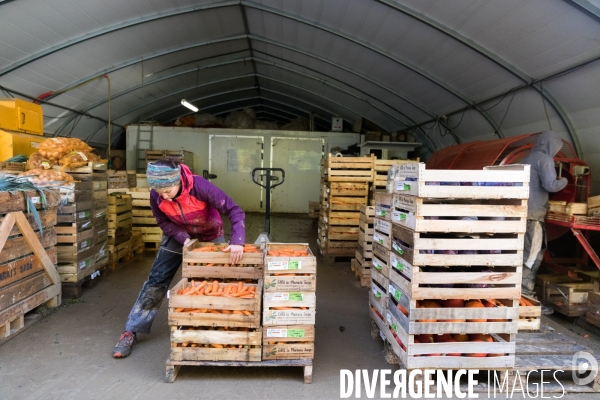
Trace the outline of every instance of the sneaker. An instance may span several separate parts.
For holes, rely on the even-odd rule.
[[[541,305],[541,314],[544,315],[550,315],[554,313],[554,310],[550,307],[543,305]]]
[[[116,358],[123,358],[129,356],[131,353],[132,349],[137,343],[136,333],[128,331],[125,331],[120,337],[113,351],[113,356]]]

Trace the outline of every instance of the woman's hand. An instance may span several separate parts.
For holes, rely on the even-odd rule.
[[[230,245],[225,249],[222,251],[226,252],[230,252],[230,263],[233,264],[237,264],[241,261],[243,254],[244,246],[240,245]]]

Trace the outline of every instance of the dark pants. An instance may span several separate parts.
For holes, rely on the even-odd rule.
[[[125,330],[138,333],[150,334],[150,329],[153,321],[159,309],[163,299],[174,277],[182,262],[182,245],[174,239],[168,236],[163,235],[158,252],[150,271],[148,279],[144,284],[135,303],[130,312],[126,325]],[[225,242],[224,237],[222,236],[213,240],[216,244]]]

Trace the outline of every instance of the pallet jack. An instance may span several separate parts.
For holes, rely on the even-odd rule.
[[[285,182],[285,171],[281,168],[254,168],[252,171],[252,178],[254,183],[266,189],[266,198],[265,217],[264,230],[257,238],[253,244],[260,245],[264,243],[270,243],[270,222],[271,190]],[[276,173],[281,172],[281,178]],[[261,182],[266,179],[265,185]],[[279,182],[272,185],[271,182]]]

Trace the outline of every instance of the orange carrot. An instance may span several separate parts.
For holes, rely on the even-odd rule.
[[[218,291],[219,284],[217,280],[213,281],[212,286],[212,291],[214,292]]]

